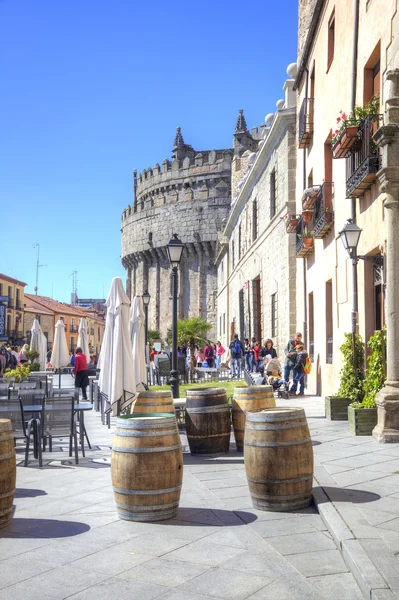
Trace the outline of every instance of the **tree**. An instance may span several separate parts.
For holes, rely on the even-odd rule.
[[[190,349],[190,378],[193,379],[194,370],[196,362],[195,355],[195,346],[202,346],[208,343],[207,333],[212,329],[212,325],[207,322],[203,317],[192,317],[179,321],[178,320],[177,329],[178,344],[187,343]]]

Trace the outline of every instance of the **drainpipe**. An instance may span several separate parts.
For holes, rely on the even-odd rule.
[[[303,299],[304,312],[303,331],[303,340],[306,348],[308,347],[308,343],[307,336],[308,338],[307,325],[308,316],[307,313],[307,283],[306,274],[307,260],[305,256],[303,259],[303,288],[304,292]],[[306,147],[303,150],[303,189],[306,189],[307,185],[306,170]],[[305,87],[305,98],[308,99],[309,77],[309,69],[305,68],[304,70],[306,74]]]

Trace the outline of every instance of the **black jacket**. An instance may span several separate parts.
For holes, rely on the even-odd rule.
[[[262,358],[268,355],[270,355],[272,359],[275,358],[277,358],[277,352],[275,348],[273,346],[271,349],[267,349],[264,345],[261,349],[260,353],[260,357],[262,357]]]

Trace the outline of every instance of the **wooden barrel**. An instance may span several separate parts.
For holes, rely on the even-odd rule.
[[[139,392],[137,400],[134,404],[132,412],[135,413],[170,413],[174,414],[175,410],[171,391],[165,390],[167,391],[147,391]]]
[[[187,390],[186,394],[187,398],[185,415],[186,431],[191,454],[208,454],[217,455],[229,453],[230,436],[231,431],[230,408],[228,404],[226,392],[225,388],[198,388],[196,389]]]
[[[260,385],[256,386],[239,386],[234,388],[234,394],[232,406],[232,418],[236,447],[239,452],[243,452],[245,425],[246,420],[245,413],[248,411],[257,411],[275,407],[275,400],[272,386],[266,385]]]
[[[308,426],[304,410],[300,408],[281,407],[246,414],[244,463],[250,491],[254,507],[261,510],[272,511],[286,511],[295,510],[307,507],[312,500],[313,462],[313,450]]]
[[[173,518],[177,513],[181,490],[183,471],[183,455],[175,414],[160,413],[146,414],[136,413],[117,417],[113,440],[111,463],[112,483],[118,514],[121,519],[136,521],[155,521]]]
[[[14,444],[14,440],[11,421],[8,419],[0,419],[0,528],[4,528],[9,524],[11,517],[16,481],[16,454]]]

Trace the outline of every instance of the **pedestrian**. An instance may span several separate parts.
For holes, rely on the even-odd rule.
[[[298,343],[295,348],[296,358],[295,364],[293,368],[294,377],[293,379],[293,383],[289,391],[291,395],[296,395],[298,383],[300,386],[300,390],[298,396],[304,396],[305,377],[305,373],[304,369],[306,364],[306,359],[309,357],[302,343]]]
[[[73,350],[71,351],[70,362],[70,366],[73,367],[75,366],[75,351]]]
[[[245,367],[247,371],[250,371],[250,345],[249,340],[248,338],[244,338],[244,351]]]
[[[79,389],[80,387],[82,390],[82,394],[83,400],[87,400],[87,396],[86,389],[89,382],[88,377],[87,360],[85,354],[82,353],[82,348],[78,347],[77,346],[76,350],[74,370],[75,382],[75,388]]]
[[[253,352],[253,356],[254,360],[253,365],[253,370],[254,372],[258,372],[259,370],[260,358],[261,346],[259,342],[260,341],[256,341],[254,345]]]
[[[25,343],[18,355],[18,362],[21,364],[23,364],[27,362],[28,360],[26,356],[25,355],[26,352],[29,352],[29,345]]]
[[[237,333],[235,333],[232,341],[230,342],[229,347],[231,358],[231,363],[232,377],[236,377],[236,368],[237,370],[237,377],[240,378],[241,376],[241,361],[244,356],[245,351],[243,343],[240,341]]]
[[[220,341],[217,341],[216,348],[216,368],[220,368],[223,354],[227,351],[225,349],[222,345]]]
[[[296,354],[295,349],[298,344],[302,343],[302,333],[297,332],[294,339],[288,341],[287,345],[285,349],[286,362],[284,366],[284,379],[288,384],[290,377],[290,373],[295,365],[296,361]]]
[[[214,365],[214,360],[215,354],[213,344],[209,343],[205,346],[204,351],[204,357],[208,367],[213,369]]]
[[[197,358],[197,367],[202,367],[203,364],[205,360],[204,355],[203,349],[201,348],[198,349]]]

